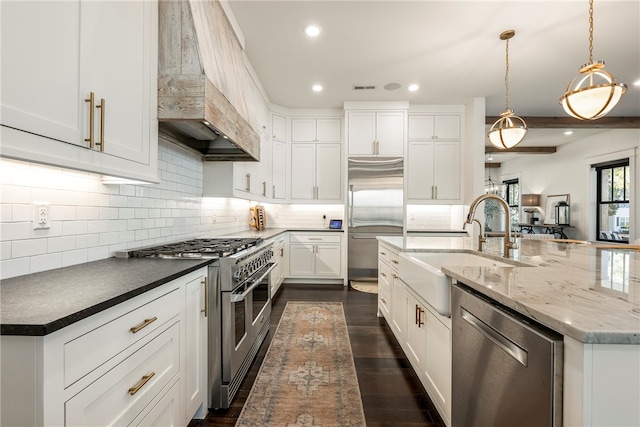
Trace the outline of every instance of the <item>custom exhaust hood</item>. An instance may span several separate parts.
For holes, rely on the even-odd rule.
[[[197,152],[202,155],[203,160],[218,161],[260,161],[260,138],[242,114],[246,111],[242,88],[246,87],[246,77],[241,46],[220,4],[216,1],[189,0],[177,1],[159,1],[159,37],[158,116],[160,132],[170,136],[170,140]]]

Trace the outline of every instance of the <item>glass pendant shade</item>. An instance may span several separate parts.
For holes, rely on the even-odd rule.
[[[580,75],[573,79],[569,84],[565,93],[560,99],[560,103],[566,112],[570,115],[581,120],[594,120],[602,117],[609,113],[615,106],[626,91],[626,86],[622,83],[615,83],[613,75],[603,69],[605,63],[601,62],[583,66],[580,71]]]
[[[494,147],[501,149],[508,149],[514,147],[522,141],[527,132],[527,126],[523,119],[513,114],[511,110],[506,110],[501,114],[501,118],[496,121],[488,133],[489,140]]]

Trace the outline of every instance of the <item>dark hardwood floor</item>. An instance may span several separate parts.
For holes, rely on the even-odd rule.
[[[191,422],[192,426],[206,427],[213,426],[231,426],[235,424],[254,381],[281,316],[288,301],[342,301],[344,309],[362,398],[367,427],[420,426],[445,426],[384,319],[376,317],[377,307],[377,294],[364,293],[339,285],[284,284],[274,299],[272,312],[270,332],[258,353],[230,408],[225,410],[210,411],[205,421]]]

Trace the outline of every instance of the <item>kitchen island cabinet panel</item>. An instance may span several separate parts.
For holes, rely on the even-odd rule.
[[[2,72],[2,156],[157,183],[157,105],[156,101],[157,49],[157,3],[141,1],[115,2],[72,1],[68,2],[2,2],[2,63],[12,63]],[[44,33],[47,37],[34,37]]]

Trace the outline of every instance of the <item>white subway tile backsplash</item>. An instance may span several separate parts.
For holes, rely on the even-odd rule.
[[[30,267],[31,273],[53,269],[62,267],[62,252],[35,256],[30,257]]]
[[[0,240],[5,241],[10,240],[14,240],[29,239],[31,236],[31,222],[9,222],[0,224]]]
[[[62,226],[63,224],[63,235],[69,235],[88,234],[88,221],[63,221]]]
[[[100,244],[100,235],[96,233],[90,233],[92,234],[80,235],[75,237],[76,241],[76,248],[89,248],[97,246]]]
[[[42,239],[14,240],[12,243],[11,250],[12,256],[17,258],[38,255],[47,253],[47,239],[44,238]]]
[[[114,207],[101,207],[99,210],[99,218],[105,220],[119,219],[119,209]]]
[[[76,216],[76,205],[50,205],[49,212],[50,219],[53,221],[58,221],[73,220],[77,219]]]
[[[12,259],[11,248],[12,242],[10,241],[2,241],[4,242],[0,242],[0,260]]]
[[[89,220],[100,219],[100,208],[93,206],[79,206],[76,210],[76,219],[81,220],[85,220],[83,219]]]
[[[55,237],[47,239],[48,241],[48,249],[47,247],[49,253],[55,252],[59,252],[68,251],[76,249],[76,240],[77,240],[76,236],[64,236],[60,237]]]
[[[11,221],[15,222],[28,221],[33,221],[33,213],[34,209],[33,205],[29,204],[12,204],[11,207]]]
[[[135,217],[135,209],[133,208],[120,208],[119,211],[119,219],[130,219]]]
[[[12,211],[13,205],[9,204],[2,203],[1,205],[0,203],[0,222],[11,222],[12,220]]]
[[[30,267],[31,257],[26,257],[24,258],[14,258],[0,261],[0,278],[4,279],[7,278],[23,275],[31,273]]]
[[[63,252],[63,256],[62,260],[63,266],[68,266],[75,265],[88,262],[88,254],[87,249],[80,249],[76,250]]]

